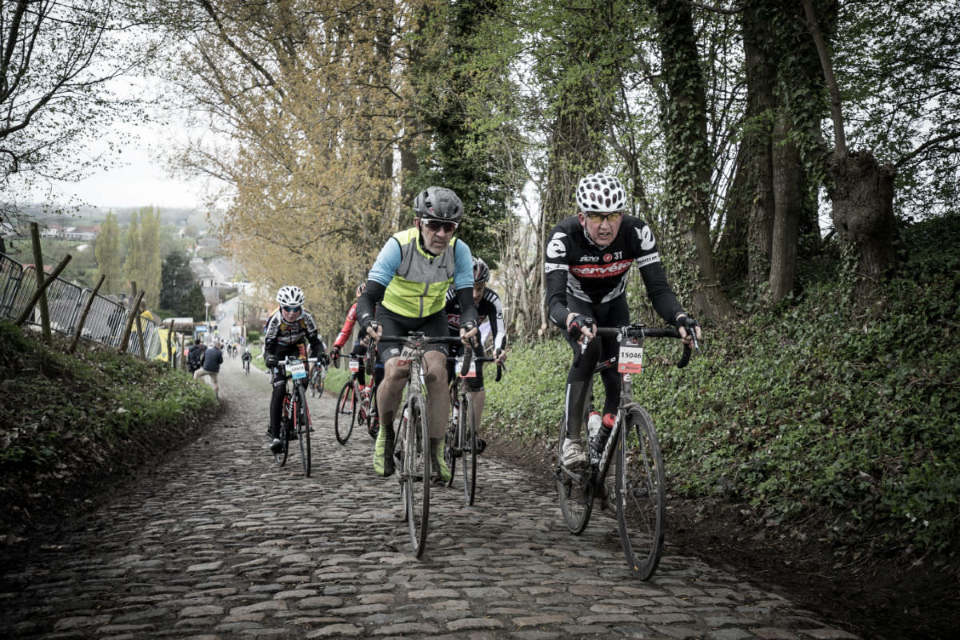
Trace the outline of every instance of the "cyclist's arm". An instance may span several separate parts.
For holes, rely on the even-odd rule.
[[[376,306],[383,298],[386,288],[392,280],[401,262],[401,248],[398,240],[390,238],[381,250],[368,275],[367,283],[361,296],[357,302],[357,320],[364,332],[375,318]]]
[[[567,306],[566,288],[569,275],[569,265],[566,258],[571,254],[572,248],[565,232],[558,226],[553,229],[545,250],[546,299],[549,318],[559,328],[566,330],[571,313]]]
[[[488,314],[491,326],[491,331],[494,337],[494,354],[505,349],[506,343],[506,338],[504,318],[502,305],[499,297],[495,294],[487,296],[489,292],[485,292],[484,299],[488,299],[495,312]]]
[[[342,349],[352,331],[357,319],[357,303],[354,303],[349,310],[344,323],[334,343],[334,348]]]
[[[457,239],[455,247],[456,266],[453,284],[461,309],[460,324],[461,328],[469,324],[476,325],[478,314],[473,302],[473,262],[469,245]]]

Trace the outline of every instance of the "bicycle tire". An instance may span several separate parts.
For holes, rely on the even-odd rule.
[[[593,490],[588,477],[590,472],[586,469],[580,476],[580,481],[569,476],[561,466],[563,444],[565,437],[565,425],[561,422],[557,446],[557,484],[561,510],[565,523],[572,534],[579,535],[584,531],[588,524],[591,516],[593,505]]]
[[[431,478],[431,456],[427,415],[422,398],[418,396],[410,400],[410,415],[407,427],[407,437],[404,444],[404,458],[402,482],[409,534],[415,557],[420,558],[425,551],[427,538],[429,517],[429,502]]]
[[[315,372],[316,372],[316,367],[313,372],[311,372],[308,386],[310,390],[310,394],[311,398],[317,397],[316,386],[316,378],[318,377]]]
[[[452,385],[450,389],[450,396],[451,418],[446,431],[445,437],[444,458],[450,472],[450,479],[446,486],[452,487],[457,471],[457,458],[459,455],[460,444],[459,421],[459,415],[457,395],[455,391],[459,388],[458,385]]]
[[[353,380],[348,380],[344,385],[339,393],[334,417],[335,427],[335,436],[337,440],[341,445],[345,445],[348,441],[352,432],[356,418],[356,400]]]
[[[281,451],[274,454],[278,466],[283,467],[287,461],[289,447],[288,430],[289,428],[288,421],[284,419],[284,416],[291,415],[289,404],[292,401],[289,393],[284,396],[282,409],[281,412],[280,439],[282,443],[282,447]]]
[[[310,433],[312,428],[309,410],[306,400],[306,395],[302,387],[298,387],[297,393],[298,399],[298,404],[296,414],[296,428],[300,449],[302,465],[306,476],[309,477],[311,472],[311,458]]]
[[[630,570],[638,579],[646,580],[653,574],[659,564],[663,541],[666,515],[665,469],[662,453],[652,420],[644,409],[634,409],[627,414],[615,455],[616,465],[615,492],[618,525],[623,550]]]
[[[465,392],[461,398],[461,408],[459,416],[460,425],[458,429],[459,433],[459,441],[461,456],[461,466],[464,484],[464,491],[467,504],[473,506],[475,497],[476,485],[477,453],[476,438],[476,427],[472,401]]]
[[[317,398],[322,397],[324,391],[325,385],[325,379],[326,375],[325,371],[321,367],[321,372],[319,376],[319,382],[317,390]]]

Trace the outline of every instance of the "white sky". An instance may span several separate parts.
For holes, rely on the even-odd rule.
[[[186,181],[172,178],[167,175],[162,156],[165,142],[169,140],[170,127],[159,124],[146,124],[138,126],[124,124],[123,129],[135,135],[126,142],[116,146],[113,152],[108,151],[108,146],[100,142],[93,143],[85,155],[92,155],[98,152],[107,152],[112,168],[94,170],[86,179],[74,183],[58,182],[55,187],[63,194],[63,202],[75,196],[87,204],[103,208],[138,207],[151,205],[163,208],[199,208],[201,204],[200,198],[201,186],[197,181]]]

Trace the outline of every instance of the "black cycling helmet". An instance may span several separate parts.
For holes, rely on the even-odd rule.
[[[441,187],[432,186],[416,195],[413,206],[416,216],[425,219],[437,219],[452,222],[459,224],[463,216],[463,206],[461,200],[452,190]]]
[[[474,283],[480,283],[487,282],[490,277],[490,270],[486,263],[480,257],[473,257],[473,263]]]

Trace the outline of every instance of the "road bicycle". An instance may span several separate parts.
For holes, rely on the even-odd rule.
[[[322,396],[325,381],[328,371],[326,366],[323,362],[319,362],[311,371],[308,385],[310,390],[311,398],[318,398]]]
[[[372,363],[372,358],[364,356],[349,355],[349,362],[350,377],[344,384],[338,396],[334,418],[335,432],[336,439],[341,445],[345,445],[351,436],[355,424],[363,424],[367,426],[368,432],[372,431],[375,408],[375,395],[374,377],[371,367],[364,363]],[[360,385],[358,378],[359,368],[367,366],[368,372],[368,384]]]
[[[452,486],[456,474],[457,460],[461,459],[460,469],[463,476],[464,492],[467,505],[473,505],[475,499],[477,459],[481,452],[475,419],[473,402],[464,379],[476,376],[483,363],[495,362],[496,358],[480,356],[468,349],[464,355],[450,359],[456,363],[455,369],[458,373],[450,384],[451,404],[451,419],[447,432],[444,454],[451,476],[448,486]],[[499,382],[505,369],[502,363],[497,363],[496,381]]]
[[[425,384],[423,380],[423,360],[429,344],[461,344],[461,338],[453,336],[429,337],[421,332],[414,332],[407,336],[382,335],[380,341],[401,343],[402,347],[398,362],[399,367],[409,363],[405,400],[401,413],[402,417],[396,433],[394,453],[396,474],[400,485],[405,520],[408,524],[409,533],[415,556],[421,557],[425,549],[428,529],[431,476],[431,457],[428,422],[425,398]]]
[[[565,522],[572,533],[578,535],[585,530],[591,515],[595,496],[606,502],[608,493],[605,483],[611,464],[615,462],[614,500],[621,543],[630,571],[639,579],[647,580],[658,567],[664,535],[666,508],[665,467],[658,438],[650,414],[633,400],[632,375],[641,373],[644,338],[680,338],[679,332],[672,328],[648,328],[641,323],[622,326],[597,328],[596,337],[616,337],[620,347],[618,355],[596,365],[593,375],[614,367],[620,373],[622,384],[620,403],[611,432],[602,451],[590,450],[590,464],[580,472],[565,468],[561,462],[563,443],[566,435],[561,424],[557,450],[557,464],[556,473],[561,509]],[[684,345],[683,355],[677,366],[686,367],[691,355],[691,346]],[[590,410],[590,403],[586,403],[584,418]]]
[[[307,366],[316,363],[317,358],[309,358],[305,361],[289,355],[284,362],[278,363],[277,369],[284,370],[286,378],[286,390],[282,407],[279,439],[282,443],[282,450],[274,454],[278,466],[283,467],[287,460],[290,441],[298,440],[302,465],[306,476],[309,477],[311,472],[311,452],[310,441],[312,425],[304,388],[308,377]]]

